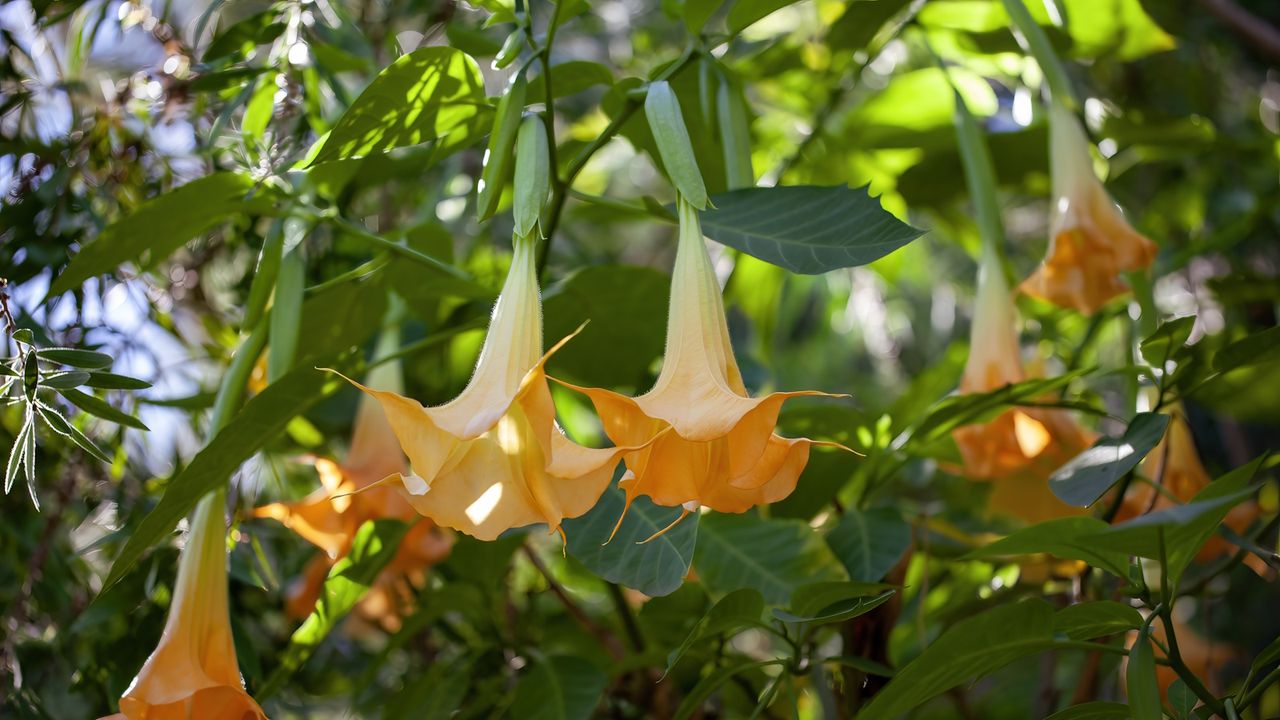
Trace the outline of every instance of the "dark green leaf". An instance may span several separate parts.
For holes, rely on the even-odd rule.
[[[1037,599],[999,606],[959,622],[945,632],[915,659],[899,670],[892,680],[864,708],[859,717],[872,718],[893,718],[903,714],[949,689],[992,672],[1022,657],[1040,652],[1052,642],[1054,610],[1046,603]]]
[[[1087,371],[1079,370],[1053,378],[1029,380],[1013,384],[985,393],[974,393],[949,396],[933,406],[914,429],[910,438],[915,442],[926,443],[939,439],[958,427],[970,424],[985,422],[1010,407],[1033,401],[1061,389]]]
[[[697,513],[687,517],[665,534],[643,545],[637,544],[665,528],[679,516],[681,509],[656,506],[646,497],[638,497],[632,504],[621,526],[611,542],[605,544],[623,510],[624,494],[620,489],[612,488],[605,492],[595,506],[584,516],[564,521],[564,528],[568,541],[568,552],[594,572],[606,580],[633,588],[651,596],[667,595],[679,588],[690,567],[698,534],[699,518]]]
[[[1054,627],[1056,632],[1064,634],[1072,640],[1084,640],[1127,632],[1138,628],[1143,624],[1143,619],[1139,612],[1131,606],[1114,601],[1105,600],[1079,603],[1067,606],[1058,612],[1055,617]]]
[[[99,389],[140,390],[150,388],[151,383],[138,379],[118,374],[102,372],[91,372],[87,381],[83,384],[89,387]]]
[[[319,645],[371,587],[377,577],[397,553],[399,542],[410,526],[392,518],[365,521],[357,531],[348,554],[336,562],[330,570],[314,609],[299,628],[291,636],[289,644],[280,657],[275,671],[258,694],[259,699],[271,695],[295,672],[305,663]]]
[[[487,120],[488,110],[481,73],[475,61],[464,53],[449,47],[433,46],[416,50],[399,58],[376,77],[340,118],[320,148],[311,164],[358,157],[444,138],[460,131],[479,133]]]
[[[43,360],[62,365],[85,369],[93,370],[110,367],[113,361],[111,356],[98,352],[67,348],[43,348],[36,351],[37,355]]]
[[[750,513],[738,515],[708,512],[702,518],[695,565],[704,585],[713,592],[725,592],[746,587],[757,589],[769,603],[780,604],[788,601],[797,588],[813,582],[845,580],[845,572],[818,534],[804,522],[791,520],[767,520]]]
[[[606,674],[585,659],[569,656],[557,656],[543,661],[536,661],[521,676],[517,683],[511,716],[529,720],[587,720],[593,716],[609,680]]]
[[[549,342],[556,342],[587,322],[582,332],[553,356],[548,365],[551,375],[562,373],[578,382],[601,387],[640,387],[648,376],[650,368],[663,352],[666,328],[665,305],[669,292],[670,276],[651,268],[617,265],[603,265],[583,268],[548,290],[544,301],[545,335]]]
[[[112,461],[110,457],[93,443],[90,439],[70,423],[55,410],[41,403],[36,406],[39,414],[54,431],[69,438],[92,456],[103,462],[108,463]]]
[[[785,622],[818,625],[843,621],[869,612],[890,599],[894,593],[894,587],[877,583],[857,582],[824,582],[800,587],[794,592],[789,610],[773,609],[774,617]]]
[[[1280,325],[1248,336],[1231,343],[1214,355],[1213,363],[1214,369],[1224,373],[1239,368],[1276,360],[1280,355]]]
[[[63,389],[58,392],[69,402],[76,407],[85,412],[118,424],[142,430],[149,430],[146,425],[136,418],[113,407],[103,400],[94,396],[72,389]]]
[[[866,187],[855,189],[843,186],[779,186],[767,188],[747,188],[714,195],[711,199],[713,208],[701,212],[703,231],[711,239],[796,273],[817,274],[840,268],[866,265],[898,249],[920,236],[922,232],[902,222],[883,209],[878,201],[868,194]]]
[[[1056,519],[1023,528],[1002,539],[970,552],[966,557],[971,559],[1027,555],[1045,553],[1065,559],[1081,560],[1122,578],[1128,578],[1128,553],[1116,549],[1097,547],[1087,539],[1092,535],[1107,530],[1109,526],[1097,518],[1081,516]]]
[[[721,668],[702,678],[684,698],[677,710],[673,720],[687,720],[695,714],[702,706],[718,689],[738,675],[753,670],[759,669],[773,665],[783,665],[785,660],[766,660],[764,661],[741,661],[727,667]]]
[[[862,511],[852,508],[846,510],[838,525],[826,537],[827,543],[848,572],[852,580],[873,582],[881,579],[901,558],[911,544],[911,528],[894,508],[883,507]]]
[[[840,18],[836,20],[827,33],[827,44],[834,50],[854,52],[865,49],[882,27],[891,19],[910,4],[909,0],[851,0]]]
[[[1143,356],[1152,366],[1162,369],[1167,361],[1173,357],[1185,344],[1190,335],[1196,318],[1193,316],[1174,319],[1164,323],[1148,337],[1141,341],[1140,348]]]
[[[89,278],[114,271],[122,263],[134,261],[145,269],[153,267],[191,239],[208,231],[234,216],[267,212],[270,208],[269,192],[261,188],[254,192],[255,181],[249,176],[231,172],[218,172],[191,182],[148,201],[132,213],[111,224],[91,242],[84,245],[50,287],[49,296],[53,297],[75,288]]]
[[[74,388],[87,383],[90,378],[90,373],[81,371],[65,371],[40,376],[39,386],[43,388],[58,389],[63,389]]]
[[[724,3],[724,0],[685,0],[683,7],[683,16],[686,26],[691,33],[699,34],[707,22]]]
[[[277,21],[278,11],[270,10],[249,17],[232,25],[213,38],[202,54],[203,61],[208,61],[232,55],[242,55],[263,44],[270,42],[284,31],[285,23]]]
[[[599,63],[583,60],[573,60],[552,65],[552,92],[557,100],[597,86],[611,86],[614,81],[613,71],[606,66]],[[544,103],[545,89],[545,82],[540,74],[530,80],[528,103]]]
[[[1200,701],[1194,693],[1181,678],[1176,678],[1168,687],[1166,691],[1168,702],[1173,711],[1175,720],[1183,720],[1193,717],[1192,712]]]
[[[147,550],[164,539],[184,516],[192,510],[201,497],[225,483],[239,466],[279,433],[293,417],[347,384],[341,379],[310,367],[300,367],[269,386],[250,400],[230,422],[169,484],[159,503],[141,522],[116,558],[100,592],[104,592],[121,579]]]
[[[731,33],[735,34],[777,10],[795,3],[798,0],[735,0],[727,19],[728,28]]]
[[[1129,471],[1136,467],[1161,440],[1169,423],[1169,416],[1162,413],[1139,413],[1131,422],[1121,437],[1103,437],[1052,474],[1049,483],[1050,490],[1063,502],[1080,507],[1088,507],[1100,498]]]
[[[1094,701],[1066,708],[1050,716],[1045,720],[1131,720],[1131,716],[1129,706],[1121,703],[1102,701]]]
[[[892,677],[895,673],[894,669],[875,661],[866,658],[854,656],[836,656],[825,659],[825,662],[830,662],[853,668],[869,675],[875,675],[881,677]]]
[[[744,588],[727,593],[707,611],[680,645],[668,657],[666,672],[670,671],[693,645],[705,639],[718,637],[726,633],[761,624],[764,605],[764,600],[758,591],[750,588]]]
[[[1126,689],[1133,720],[1161,720],[1163,715],[1152,644],[1150,640],[1150,625],[1144,625],[1140,630],[1135,641],[1130,649],[1126,671]]]
[[[306,278],[306,265],[300,246],[295,246],[282,257],[268,319],[267,382],[273,382],[281,377],[293,367],[301,334],[301,319]],[[299,240],[303,229],[299,220],[291,218],[285,222],[285,242],[287,247],[291,240]]]

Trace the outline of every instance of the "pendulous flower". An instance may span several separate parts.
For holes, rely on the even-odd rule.
[[[1006,411],[988,423],[963,426],[952,432],[963,458],[963,474],[974,480],[992,481],[993,485],[988,501],[990,509],[1033,523],[1082,512],[1053,496],[1046,479],[1055,470],[1091,444],[1093,438],[1061,410],[1017,406]],[[997,258],[985,251],[979,270],[976,307],[971,333],[970,352],[960,386],[960,393],[984,393],[1027,379],[1022,362],[1016,327],[1017,319],[1012,297]]]
[[[265,714],[245,690],[239,671],[232,636],[228,606],[227,561],[223,515],[225,493],[217,492],[205,497],[197,507],[186,545],[182,551],[171,609],[159,643],[120,700],[120,712],[107,720],[166,720],[170,718],[186,720],[265,720]]]
[[[608,436],[619,446],[649,445],[624,455],[628,471],[620,483],[625,492],[627,507],[638,495],[646,495],[659,505],[685,507],[680,519],[701,505],[721,512],[740,513],[756,505],[781,500],[793,491],[813,444],[843,446],[801,438],[782,438],[773,431],[782,405],[790,397],[828,394],[814,391],[780,392],[757,398],[749,398],[731,347],[721,293],[693,206],[678,198],[679,241],[672,281],[665,355],[661,371],[652,389],[635,399],[604,389],[567,385],[591,398]]]
[[[1129,290],[1119,277],[1122,272],[1142,270],[1152,263],[1158,248],[1131,227],[1093,171],[1089,143],[1080,122],[1070,110],[1055,101],[1050,107],[1052,190],[1054,202],[1051,212],[1050,241],[1047,257],[1036,271],[1020,285],[1026,294],[1091,315],[1112,299]]]
[[[593,449],[580,446],[568,439],[555,423],[555,411],[543,364],[568,338],[543,355],[541,307],[535,269],[533,237],[516,237],[511,268],[494,310],[489,330],[473,377],[459,396],[445,405],[429,407],[395,393],[358,386],[379,401],[412,468],[411,474],[392,474],[386,481],[401,489],[412,507],[438,524],[489,541],[508,529],[539,523],[559,532],[562,519],[580,516],[592,508],[608,484],[621,453],[632,448]]]
[[[413,590],[425,580],[425,570],[446,558],[453,540],[431,521],[423,519],[394,487],[370,487],[390,475],[407,471],[403,453],[385,414],[372,397],[364,396],[357,412],[350,449],[345,462],[340,464],[321,457],[314,462],[322,486],[300,501],[272,503],[253,510],[253,516],[276,519],[322,550],[307,566],[303,574],[287,589],[286,610],[293,618],[310,614],[332,565],[350,552],[351,544],[360,526],[370,519],[395,518],[415,523],[405,535],[394,557],[356,608],[361,615],[395,632],[404,613],[412,609]],[[403,388],[399,363],[392,360],[376,367],[367,380],[368,385],[388,390]],[[378,353],[379,357],[393,351],[398,343],[398,333],[388,332],[383,336]]]

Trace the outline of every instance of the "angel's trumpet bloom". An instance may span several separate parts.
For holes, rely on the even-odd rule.
[[[158,645],[120,700],[120,713],[110,716],[113,720],[265,720],[265,714],[245,690],[238,668],[228,609],[227,559],[223,515],[224,493],[218,492],[204,498],[197,507],[186,545],[182,551],[172,603],[167,621]]]
[[[813,391],[775,393],[759,398],[749,398],[731,347],[720,288],[703,238],[696,210],[682,198],[678,200],[680,232],[672,283],[665,356],[660,374],[652,389],[635,399],[604,389],[574,387],[592,400],[609,437],[619,446],[651,445],[625,455],[628,471],[621,483],[628,507],[637,495],[648,495],[657,505],[684,506],[686,514],[702,505],[723,512],[741,513],[758,504],[778,501],[790,494],[807,462],[813,440],[782,438],[773,432],[783,401],[790,397],[827,394]]]
[[[1115,518],[1118,523],[1152,511],[1165,509],[1189,501],[1210,483],[1211,479],[1200,459],[1191,430],[1180,402],[1168,409],[1170,419],[1165,435],[1144,460],[1142,466],[1143,474],[1154,483],[1160,484],[1172,497],[1158,491],[1153,485],[1146,483],[1132,483]],[[1248,501],[1232,508],[1224,520],[1224,524],[1236,532],[1243,532],[1253,523],[1259,512],[1256,502]],[[1216,534],[1199,551],[1196,559],[1204,563],[1236,548],[1220,535]],[[1248,563],[1258,571],[1265,572],[1265,563]]]
[[[544,371],[545,362],[568,338],[542,355],[542,322],[532,237],[516,238],[512,265],[495,309],[473,378],[459,396],[447,404],[429,408],[397,394],[359,386],[380,403],[412,467],[412,473],[392,475],[388,481],[402,489],[411,506],[440,525],[453,528],[483,540],[492,540],[507,529],[541,523],[558,532],[562,519],[580,516],[593,506],[607,486],[620,454],[629,448],[590,449],[574,444],[556,427],[554,406]]]
[[[971,479],[994,481],[988,505],[995,511],[1016,516],[1032,523],[1081,512],[1057,499],[1048,488],[1047,476],[1089,445],[1092,438],[1060,410],[1022,407],[1007,410],[989,423],[960,427],[952,433],[964,460],[963,473]],[[1017,336],[1017,318],[1011,295],[998,262],[990,253],[984,253],[979,272],[977,302],[971,333],[970,353],[960,387],[960,393],[985,393],[1026,379]]]
[[[1053,205],[1051,212],[1050,243],[1046,258],[1034,274],[1021,283],[1021,290],[1029,295],[1087,314],[1095,312],[1113,298],[1125,293],[1128,289],[1119,276],[1122,272],[1140,270],[1150,265],[1156,253],[1156,246],[1130,226],[1093,171],[1089,143],[1079,121],[1070,110],[1055,102],[1050,107],[1051,158]]]
[[[253,510],[255,516],[276,519],[322,550],[288,591],[286,609],[293,618],[311,613],[331,565],[349,553],[357,530],[364,522],[385,517],[417,522],[403,538],[395,556],[357,607],[361,615],[393,631],[399,626],[399,618],[412,607],[413,587],[423,582],[425,570],[444,559],[451,549],[452,539],[428,520],[422,519],[401,494],[391,487],[370,487],[387,476],[406,472],[406,464],[395,434],[375,399],[365,396],[358,409],[349,454],[342,464],[321,458],[314,462],[322,486],[308,496],[296,502],[273,503]],[[370,386],[397,391],[403,386],[398,362],[386,362],[373,370],[367,381]],[[391,352],[398,343],[398,333],[386,333],[379,348],[379,355]]]

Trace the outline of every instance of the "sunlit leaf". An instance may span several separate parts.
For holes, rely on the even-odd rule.
[[[589,512],[581,517],[564,521],[564,530],[568,539],[568,552],[594,572],[607,580],[633,588],[651,596],[666,595],[679,588],[689,570],[699,532],[699,517],[695,514],[687,517],[668,532],[643,545],[636,544],[663,530],[680,515],[681,509],[659,507],[643,496],[636,498],[612,541],[605,544],[623,511],[624,493],[611,487]]]
[[[703,515],[694,566],[704,584],[714,592],[727,592],[741,588],[755,588],[771,604],[781,604],[789,601],[796,588],[813,582],[844,580],[846,574],[822,539],[803,522],[791,520],[768,520],[749,513],[740,515],[709,513]]]
[[[1080,507],[1088,507],[1098,500],[1117,482],[1147,456],[1160,441],[1169,423],[1169,416],[1162,413],[1140,413],[1131,422],[1122,436],[1101,438],[1091,447],[1054,472],[1049,481],[1050,490],[1063,502]]]

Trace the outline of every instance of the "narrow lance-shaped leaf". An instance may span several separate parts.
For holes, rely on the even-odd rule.
[[[269,317],[269,327],[267,370],[268,382],[275,382],[292,367],[298,346],[301,315],[305,281],[306,266],[301,247],[297,245],[283,257],[275,289],[274,298]],[[289,223],[297,222],[292,219],[286,223],[286,237],[290,234]]]
[[[1160,720],[1163,716],[1149,625],[1145,625],[1139,630],[1136,640],[1130,649],[1126,671],[1126,690],[1132,712],[1133,720]]]
[[[142,430],[148,430],[147,426],[138,419],[112,406],[105,401],[95,396],[73,389],[58,390],[62,397],[79,409],[85,412],[118,424]]]
[[[284,221],[279,219],[272,223],[265,238],[260,252],[246,304],[242,326],[247,331],[252,330],[260,320],[275,287],[283,255],[284,241]]]
[[[112,357],[103,353],[85,350],[68,348],[42,348],[37,351],[38,357],[43,360],[59,364],[83,369],[94,370],[110,367],[113,361]]]
[[[694,207],[700,210],[708,206],[708,198],[706,188],[695,157],[692,144],[676,94],[667,81],[650,82],[645,101],[645,114],[666,172],[679,193]]]
[[[1051,475],[1049,484],[1052,491],[1063,502],[1080,507],[1090,506],[1106,493],[1117,481],[1140,463],[1160,441],[1169,423],[1169,416],[1161,413],[1141,413],[1135,417],[1121,437],[1104,437]]]

